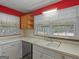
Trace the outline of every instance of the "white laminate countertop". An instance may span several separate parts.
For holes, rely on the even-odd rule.
[[[60,46],[58,45],[61,43],[57,42],[50,42],[45,40],[34,38],[21,37],[17,36],[19,37],[6,38],[0,38],[0,45],[11,42],[19,40],[21,40],[34,44],[44,47],[50,50],[59,52],[60,53],[70,55],[76,57],[78,57],[79,59],[79,44],[66,43],[62,42]]]

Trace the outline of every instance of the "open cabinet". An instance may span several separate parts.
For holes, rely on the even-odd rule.
[[[32,15],[31,14],[27,14],[22,16],[21,17],[20,25],[21,29],[33,29],[34,25],[34,19]]]

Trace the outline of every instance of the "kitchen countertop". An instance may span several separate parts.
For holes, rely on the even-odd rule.
[[[60,53],[70,55],[76,57],[78,57],[79,59],[79,44],[65,43],[67,42],[64,43],[63,41],[60,45],[60,42],[55,42],[57,41],[53,42],[55,41],[51,42],[44,40],[35,38],[31,38],[23,37],[17,36],[19,37],[9,37],[5,38],[4,36],[4,38],[0,38],[0,45],[11,42],[19,40],[21,40],[32,43],[33,44],[35,44],[46,48],[50,50],[56,51]],[[78,43],[78,42],[77,41],[77,43]]]

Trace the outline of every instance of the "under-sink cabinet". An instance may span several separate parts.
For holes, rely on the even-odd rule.
[[[63,59],[61,54],[55,52],[44,48],[42,47],[36,46],[38,45],[33,45],[33,59]]]
[[[79,59],[79,58],[77,58],[70,56],[66,56],[65,54],[64,59]]]
[[[54,59],[54,57],[53,56],[49,56],[46,54],[36,51],[32,54],[34,54],[33,57],[33,59]]]
[[[62,53],[57,52],[50,49],[45,48],[41,46],[35,45],[33,45],[33,59],[79,59],[79,58],[75,58],[74,56],[66,55]]]

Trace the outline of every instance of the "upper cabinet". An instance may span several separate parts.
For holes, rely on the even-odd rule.
[[[21,16],[21,29],[33,29],[34,25],[34,19],[32,15],[30,14],[25,15]]]

